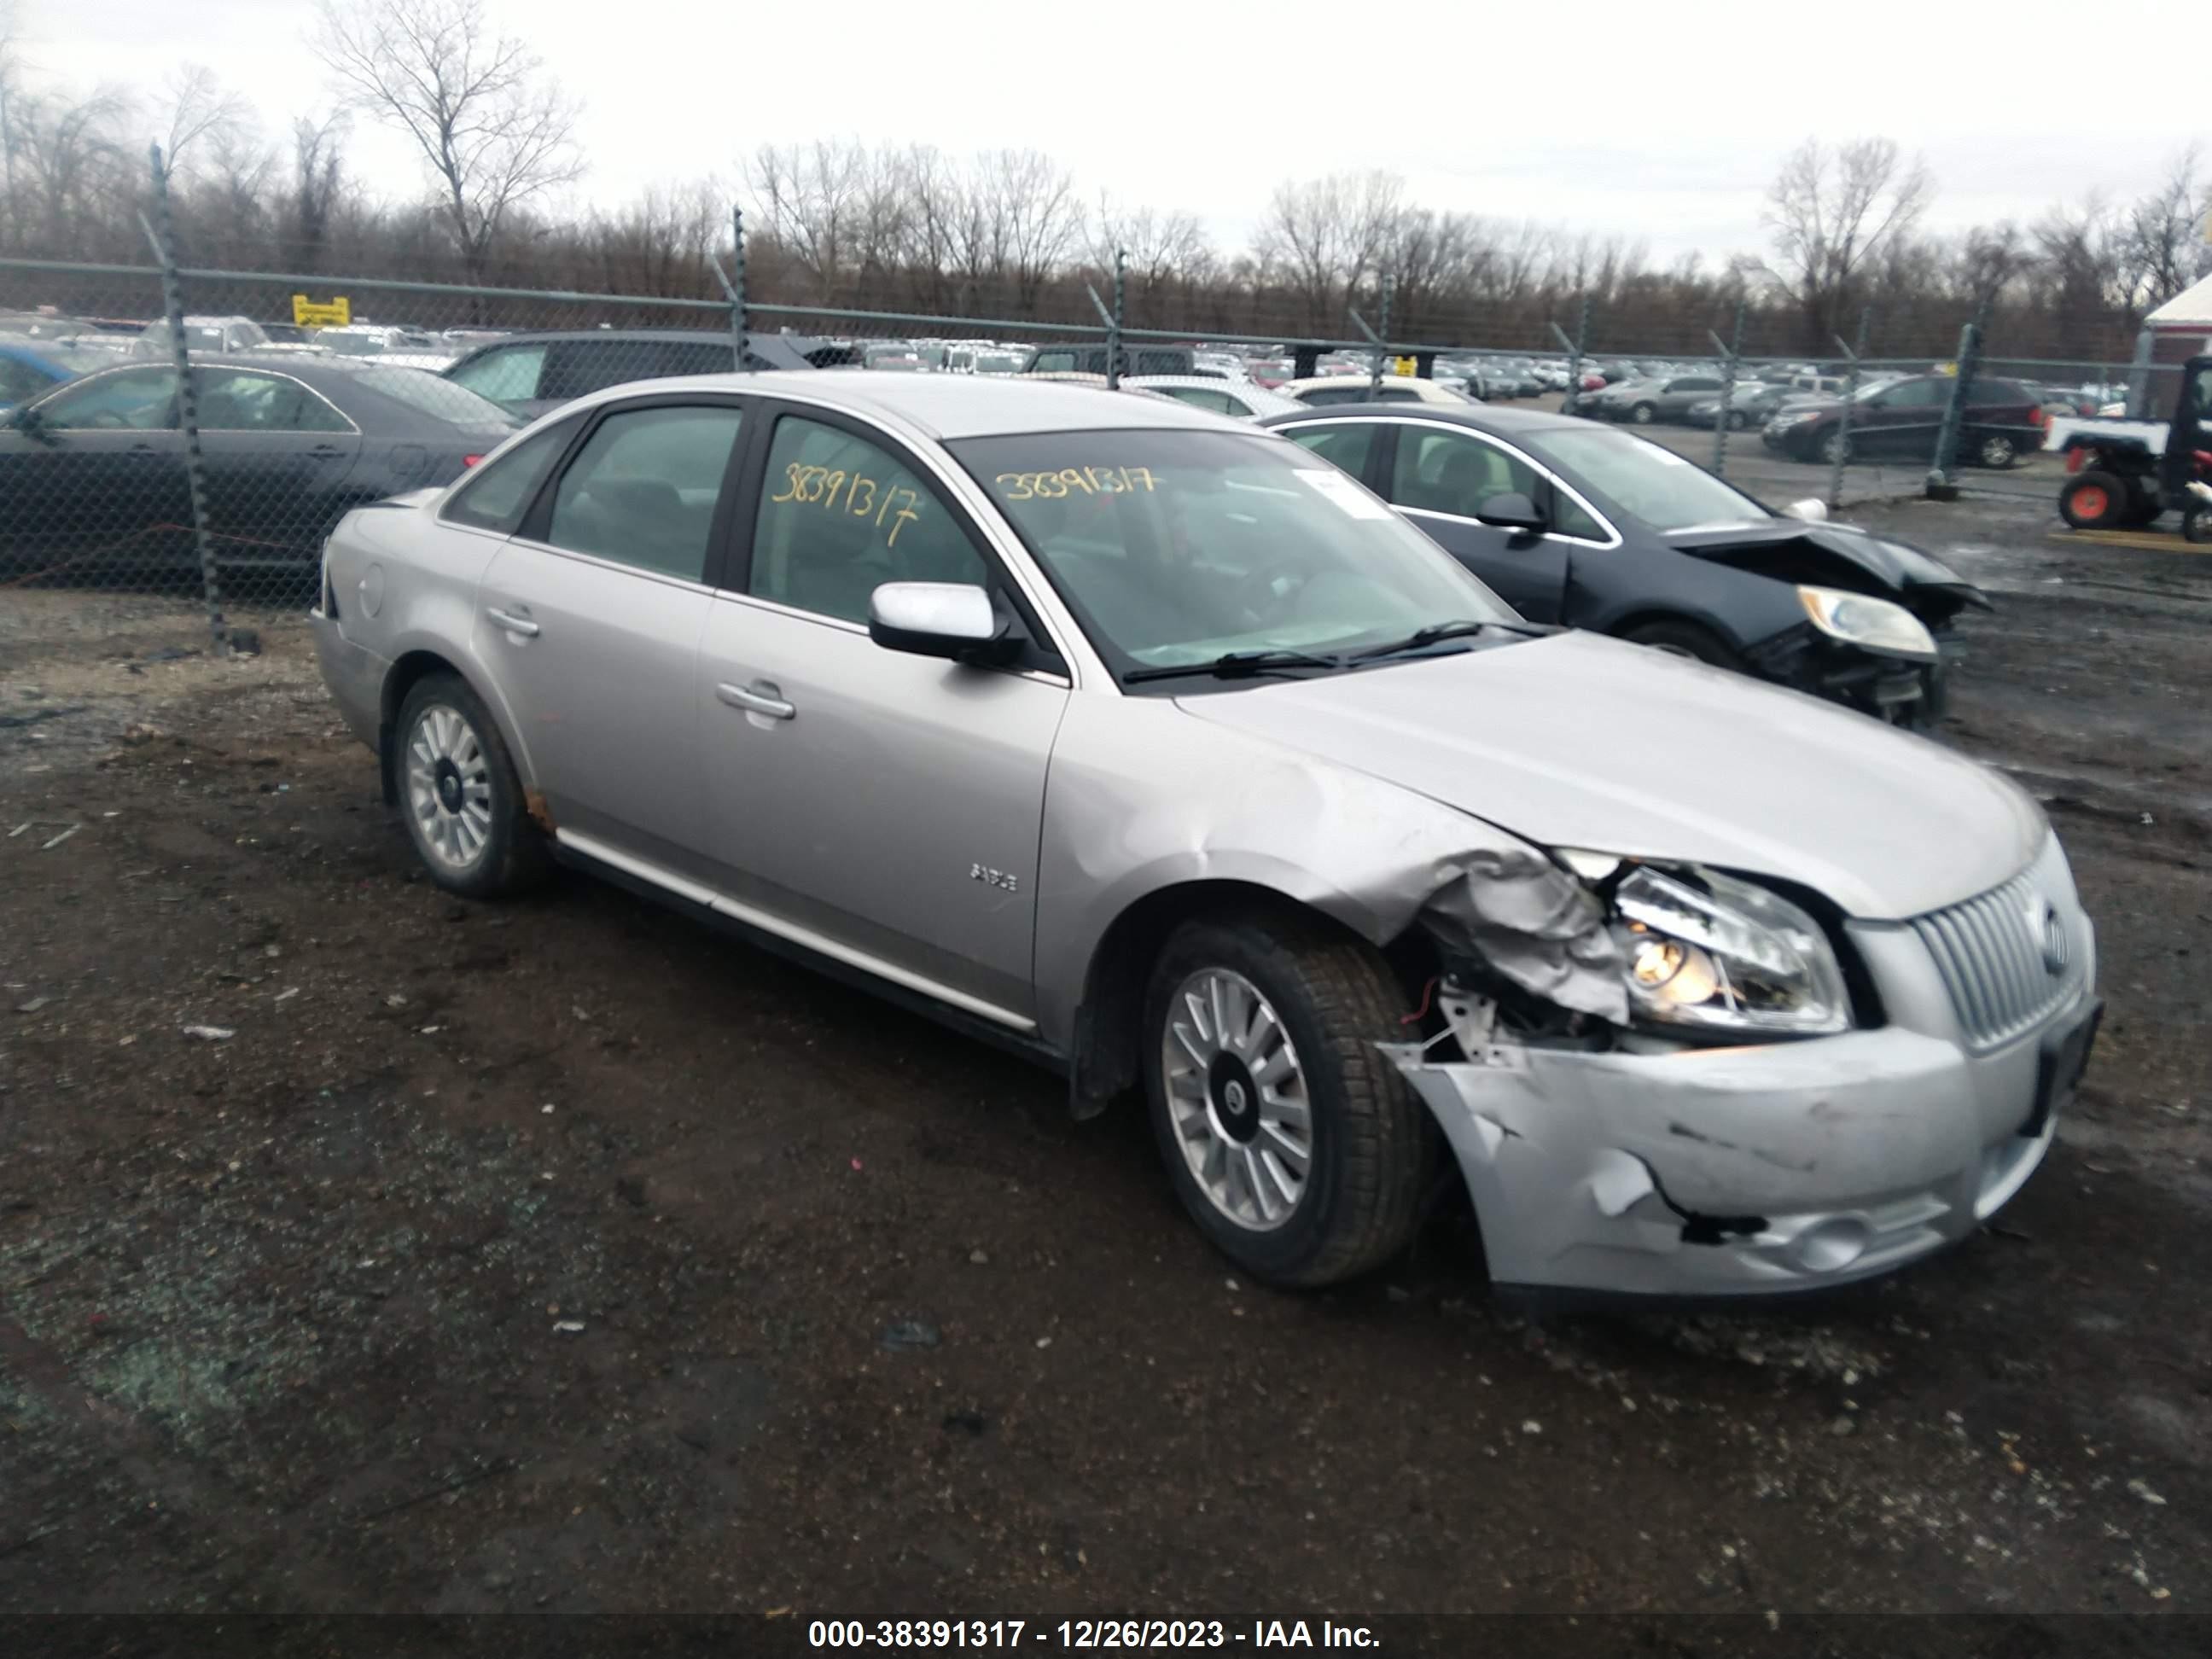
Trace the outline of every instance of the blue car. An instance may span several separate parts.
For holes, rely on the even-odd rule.
[[[57,383],[74,378],[82,369],[66,360],[53,348],[34,343],[0,343],[0,411],[30,399]]]

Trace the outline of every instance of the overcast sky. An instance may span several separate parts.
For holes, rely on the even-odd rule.
[[[2163,85],[2156,56],[2110,56],[2090,12],[2073,3],[1860,0],[1839,6],[1711,0],[1395,0],[1393,4],[1230,0],[1056,7],[1045,0],[765,6],[730,0],[488,0],[493,15],[532,39],[550,70],[585,100],[586,198],[611,202],[657,180],[737,175],[739,158],[759,142],[828,136],[933,143],[949,150],[1033,144],[1073,167],[1085,191],[1198,213],[1226,246],[1244,240],[1278,180],[1373,166],[1402,173],[1422,204],[1644,236],[1656,258],[1764,248],[1759,198],[1783,155],[1805,136],[1887,135],[1926,155],[1938,183],[1932,228],[2038,216],[2051,201],[2148,188],[2168,155],[2207,131],[2189,123],[2191,53]],[[205,64],[256,104],[272,135],[328,105],[322,70],[303,45],[309,0],[15,0],[23,54],[40,79],[158,88],[181,64]],[[414,194],[421,170],[398,141],[362,127],[352,152],[356,170],[382,195]],[[2154,0],[2113,13],[2129,40],[2191,40],[2202,9]]]

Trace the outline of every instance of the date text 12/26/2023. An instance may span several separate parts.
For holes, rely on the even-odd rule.
[[[807,1627],[809,1645],[816,1649],[897,1649],[1020,1648],[1036,1644],[1060,1650],[1221,1648],[1338,1648],[1373,1650],[1382,1645],[1369,1626],[1301,1619],[1242,1620],[1133,1619],[1068,1619],[1054,1622],[1014,1619],[980,1620],[811,1620]]]

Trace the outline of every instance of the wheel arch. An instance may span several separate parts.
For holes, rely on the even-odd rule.
[[[551,826],[529,767],[526,749],[519,740],[507,709],[496,696],[489,695],[481,679],[453,655],[431,646],[418,646],[400,653],[386,672],[380,695],[377,750],[383,796],[387,805],[398,802],[396,730],[398,712],[414,686],[429,675],[444,672],[460,679],[482,701],[494,720],[522,779],[530,812],[550,833]]]
[[[1260,915],[1291,915],[1382,951],[1384,946],[1320,904],[1258,881],[1230,878],[1200,878],[1175,882],[1145,893],[1123,908],[1104,929],[1089,957],[1070,1048],[1071,1110],[1078,1118],[1093,1116],[1139,1083],[1144,998],[1153,964],[1176,927],[1197,917]]]

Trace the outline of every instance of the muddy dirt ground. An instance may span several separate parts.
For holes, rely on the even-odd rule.
[[[1179,1216],[1139,1113],[1073,1124],[1053,1079],[580,880],[506,908],[456,903],[431,887],[379,799],[371,758],[341,732],[297,625],[268,623],[258,659],[206,654],[189,607],[151,595],[0,594],[0,1609],[791,1610],[793,1616],[1448,1611],[2128,1613],[2154,1622],[2212,1607],[2212,1170],[2207,1170],[2212,949],[2212,558],[2070,544],[2033,514],[1913,504],[1861,513],[1945,554],[1996,593],[1998,613],[1973,621],[1948,740],[2016,770],[2050,805],[2101,933],[2107,1021],[2088,1082],[2044,1172],[1969,1245],[1887,1283],[1823,1301],[1731,1315],[1584,1316],[1532,1324],[1488,1303],[1462,1227],[1440,1221],[1396,1270],[1327,1295],[1280,1296],[1238,1280]],[[2065,1651],[2118,1627],[2069,1623]]]

